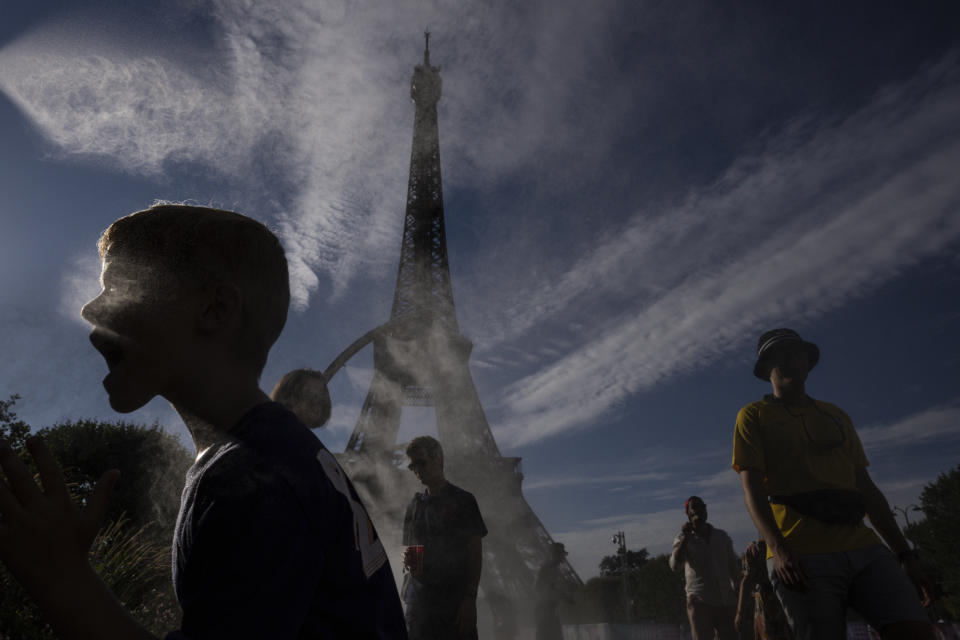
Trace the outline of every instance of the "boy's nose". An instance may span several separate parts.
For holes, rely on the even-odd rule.
[[[102,315],[103,306],[102,299],[102,295],[99,295],[94,298],[82,306],[80,313],[81,317],[87,322],[95,325]]]

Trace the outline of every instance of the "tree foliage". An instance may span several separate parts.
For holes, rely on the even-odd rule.
[[[169,577],[170,547],[161,543],[149,534],[146,527],[135,528],[123,517],[107,524],[99,533],[92,544],[89,558],[91,565],[105,583],[134,617],[155,634],[162,635],[178,624],[179,608],[173,595]],[[55,640],[55,636],[42,611],[6,570],[0,564],[0,640]]]
[[[170,542],[162,543],[151,533],[149,524],[139,527],[132,526],[125,516],[108,523],[99,533],[91,547],[90,563],[110,589],[131,613],[155,634],[161,635],[178,625],[179,620],[179,609],[172,591],[170,576]]]
[[[590,579],[575,592],[572,605],[561,609],[561,619],[568,624],[589,624],[607,622],[625,622],[627,618],[626,600],[624,593],[624,582],[620,577],[610,576],[598,576]]]
[[[669,566],[669,555],[663,554],[650,559],[638,570],[633,590],[634,611],[636,619],[651,619],[656,621],[683,624],[686,619],[686,598],[682,579],[679,573],[673,571]]]
[[[122,422],[112,423],[81,420],[39,430],[51,452],[64,469],[67,482],[75,499],[83,503],[104,471],[117,468],[121,474],[105,524],[92,545],[90,553],[91,565],[132,614],[147,628],[159,635],[176,626],[179,614],[170,579],[170,551],[171,537],[186,469],[190,463],[190,456],[176,438],[162,431],[158,425],[147,427]],[[55,637],[39,608],[0,563],[0,640],[47,640]],[[0,401],[0,433],[29,465],[32,461],[25,451],[25,442],[32,429],[12,411],[18,396],[11,396],[7,401]]]
[[[11,447],[15,450],[20,450],[25,446],[25,442],[30,432],[30,427],[24,421],[20,420],[12,409],[15,403],[21,397],[18,395],[12,395],[6,400],[0,400],[0,438],[7,440]]]
[[[646,620],[683,624],[686,615],[684,590],[681,576],[670,569],[667,555],[660,555],[650,559],[646,549],[626,552],[626,563],[623,554],[603,557],[600,564],[601,575],[589,580],[575,593],[573,605],[562,609],[565,622],[574,624],[609,623],[625,623]],[[625,563],[628,571],[622,571]]]
[[[638,550],[626,550],[625,553],[621,551],[614,555],[604,556],[601,560],[599,567],[601,576],[617,576],[621,575],[625,572],[629,574],[639,570],[645,564],[648,559],[649,554],[645,548]]]
[[[176,437],[165,432],[156,424],[146,427],[121,421],[114,423],[80,420],[42,429],[38,433],[64,469],[67,481],[77,484],[80,500],[85,500],[102,474],[111,469],[120,469],[121,475],[113,494],[107,520],[115,520],[123,516],[136,528],[149,525],[159,528],[158,535],[170,537],[178,511],[185,474],[191,463],[190,457]]]
[[[950,619],[960,620],[960,546],[956,545],[960,529],[960,466],[948,472],[940,474],[937,480],[925,486],[920,497],[924,518],[906,528],[905,534],[916,546],[924,566],[938,585],[941,591],[937,604],[940,613]]]

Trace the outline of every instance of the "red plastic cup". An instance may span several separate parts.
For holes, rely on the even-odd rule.
[[[423,561],[424,545],[411,545],[406,548],[404,555],[405,567],[413,576],[418,577],[422,575],[423,569]]]

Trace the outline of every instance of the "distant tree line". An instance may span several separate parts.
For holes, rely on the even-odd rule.
[[[104,526],[92,545],[90,556],[91,565],[121,601],[144,626],[160,636],[179,624],[180,612],[173,593],[170,575],[171,540],[186,470],[191,463],[191,456],[175,437],[163,431],[159,425],[145,426],[127,423],[78,420],[36,430],[63,468],[70,491],[81,504],[88,498],[97,479],[108,469],[119,469],[121,473]],[[51,640],[55,638],[42,613],[1,564],[0,566],[0,640]],[[0,402],[0,438],[6,439],[21,458],[32,468],[32,460],[26,452],[25,443],[32,430],[12,409],[19,397],[14,395]]]
[[[949,620],[960,620],[960,532],[960,466],[948,472],[940,474],[935,481],[925,486],[920,497],[923,519],[906,527],[905,536],[916,546],[925,570],[935,583],[937,597],[934,606],[938,615]]]
[[[644,548],[639,550],[627,550],[602,558],[599,566],[600,576],[591,578],[573,594],[573,601],[561,609],[562,618],[565,624],[622,623],[649,621],[683,624],[686,619],[686,606],[682,577],[670,569],[668,562],[669,556],[665,554],[650,558],[648,551]]]

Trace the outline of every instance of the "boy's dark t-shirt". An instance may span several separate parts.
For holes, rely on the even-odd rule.
[[[183,611],[181,630],[169,633],[166,640],[256,639],[407,638],[402,608],[385,551],[353,487],[328,450],[289,410],[273,402],[255,406],[229,433],[229,439],[203,452],[188,472],[173,544],[173,574],[175,591]]]

